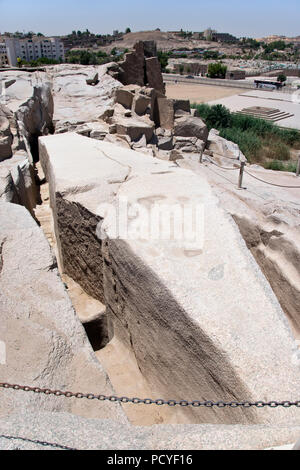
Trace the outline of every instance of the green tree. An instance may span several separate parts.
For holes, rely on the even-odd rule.
[[[212,106],[209,110],[206,117],[206,122],[209,128],[217,128],[217,129],[230,127],[231,123],[231,114],[229,110],[224,106],[220,104],[219,104]]]
[[[169,54],[168,52],[158,51],[158,59],[161,65],[162,72],[165,72],[168,65]]]
[[[208,67],[208,76],[211,78],[219,78],[224,79],[226,75],[227,70],[227,66],[223,65],[220,63],[210,63]]]
[[[131,33],[131,30],[128,26],[125,31],[125,34]]]
[[[277,80],[278,81],[282,83],[286,81],[287,79],[286,75],[282,73],[278,75]]]

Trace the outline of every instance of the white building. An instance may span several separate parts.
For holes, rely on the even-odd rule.
[[[65,57],[64,46],[60,39],[55,37],[51,38],[46,38],[41,38],[26,39],[8,38],[4,38],[4,42],[0,43],[0,52],[6,53],[8,58],[9,64],[15,67],[18,63],[18,58],[29,62],[44,57],[50,59],[65,61]]]

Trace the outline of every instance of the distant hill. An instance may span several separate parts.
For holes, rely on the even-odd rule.
[[[165,51],[172,50],[178,48],[192,49],[197,47],[209,49],[218,47],[215,42],[209,42],[204,40],[188,39],[181,38],[180,36],[173,32],[164,32],[157,30],[150,31],[132,32],[124,35],[122,39],[119,40],[111,45],[100,48],[104,50],[109,50],[113,47],[125,48],[131,49],[137,41],[145,41],[152,40],[156,41],[158,49]]]

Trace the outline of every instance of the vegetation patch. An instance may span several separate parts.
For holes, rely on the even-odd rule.
[[[211,106],[204,104],[193,104],[192,107],[197,109],[200,116],[206,123],[209,129],[214,128],[220,130],[220,136],[237,144],[246,157],[251,162],[260,162],[276,166],[278,166],[276,162],[289,161],[291,158],[291,150],[296,149],[300,149],[300,134],[297,130],[293,130],[280,128],[271,122],[250,116],[241,114],[231,113],[227,108],[220,104]],[[282,165],[282,168],[294,168],[293,164]],[[285,169],[281,171],[295,171],[293,170]]]

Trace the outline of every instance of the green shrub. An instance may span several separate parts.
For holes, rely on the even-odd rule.
[[[288,146],[283,142],[279,140],[269,140],[266,142],[268,146],[266,150],[264,152],[264,157],[270,159],[284,161],[286,161],[290,159],[290,150]]]
[[[262,143],[261,139],[252,131],[243,131],[239,129],[233,128],[226,128],[220,130],[220,136],[237,144],[242,152],[246,157],[250,161],[256,160],[257,161],[261,159]]]
[[[227,66],[225,66],[220,63],[210,63],[208,67],[208,76],[211,78],[219,78],[224,79],[226,75],[227,70]]]
[[[231,126],[231,114],[229,110],[224,106],[220,104],[216,104],[218,105],[211,106],[207,114],[206,119],[206,123],[209,128],[218,128],[216,129],[225,128]]]
[[[274,160],[273,161],[264,163],[264,167],[267,169],[270,169],[278,171],[285,171],[292,172],[296,173],[296,168],[297,166],[295,162],[293,162],[283,163],[282,161]]]

